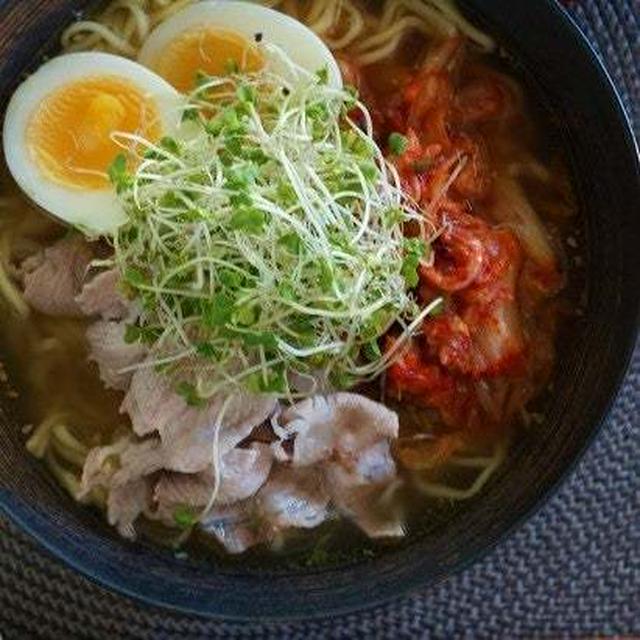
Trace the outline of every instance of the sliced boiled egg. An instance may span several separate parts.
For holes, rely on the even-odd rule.
[[[182,92],[189,92],[194,88],[197,72],[203,72],[209,75],[225,75],[231,63],[242,71],[256,71],[270,61],[277,71],[282,62],[273,57],[269,60],[268,44],[275,45],[286,53],[293,62],[311,72],[327,69],[330,83],[337,87],[342,87],[342,77],[337,63],[330,50],[314,32],[300,22],[275,10],[248,2],[228,0],[204,0],[182,10],[156,28],[145,43],[138,58],[141,63],[155,71]]]
[[[166,81],[138,63],[113,55],[94,52],[62,55],[46,63],[19,87],[10,101],[4,121],[3,144],[7,165],[17,183],[34,202],[55,216],[94,235],[112,232],[126,217],[108,177],[108,169],[123,147],[113,138],[116,133],[136,134],[153,141],[172,131],[180,119],[179,94]]]

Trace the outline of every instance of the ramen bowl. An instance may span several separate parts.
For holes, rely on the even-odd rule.
[[[584,243],[585,311],[562,337],[553,390],[541,405],[544,421],[515,445],[506,462],[482,494],[412,534],[404,543],[382,548],[370,557],[348,558],[327,567],[291,566],[286,563],[221,563],[197,556],[185,557],[143,541],[132,543],[119,539],[106,525],[98,513],[76,504],[25,450],[19,403],[6,401],[0,412],[0,510],[58,558],[103,586],[160,606],[204,615],[237,619],[285,619],[320,616],[361,609],[431,585],[476,561],[539,508],[576,464],[603,424],[624,376],[636,340],[640,307],[640,265],[636,254],[640,241],[640,220],[633,204],[640,202],[640,172],[636,145],[617,93],[590,45],[561,7],[551,0],[514,4],[509,0],[470,0],[463,5],[472,20],[497,37],[511,65],[542,106],[559,144],[566,148],[580,211],[581,237]],[[4,104],[21,78],[57,47],[57,33],[92,2],[22,0],[0,4],[0,101]]]

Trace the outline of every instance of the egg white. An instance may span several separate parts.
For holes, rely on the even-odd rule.
[[[8,167],[16,182],[29,198],[45,210],[61,220],[81,229],[90,235],[102,235],[112,233],[125,219],[125,214],[118,200],[114,189],[109,185],[99,190],[68,187],[52,181],[44,175],[32,156],[26,138],[29,122],[34,111],[47,96],[69,84],[83,79],[102,75],[119,77],[132,83],[154,102],[160,117],[162,132],[169,133],[175,129],[180,118],[179,95],[167,82],[140,64],[115,55],[96,52],[64,54],[44,64],[17,89],[8,105],[3,126],[3,150]]]
[[[161,57],[164,50],[183,33],[206,25],[237,33],[242,36],[249,42],[253,43],[257,34],[261,35],[262,43],[278,45],[296,64],[312,73],[326,67],[329,74],[329,83],[336,88],[341,88],[343,84],[340,69],[332,53],[323,41],[305,25],[289,16],[270,8],[244,1],[228,0],[203,0],[182,10],[158,26],[147,39],[137,59],[143,64],[151,67]]]

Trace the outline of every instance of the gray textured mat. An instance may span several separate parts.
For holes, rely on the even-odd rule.
[[[29,638],[79,639],[83,638],[184,639],[228,637],[241,638],[341,638],[364,637],[387,638],[578,638],[598,636],[640,636],[640,347],[629,375],[607,425],[579,467],[557,496],[536,516],[485,560],[436,588],[374,610],[321,622],[269,625],[236,625],[203,621],[144,606],[102,590],[59,564],[8,524],[0,520],[0,636],[5,640]],[[578,0],[570,4],[579,23],[601,53],[622,94],[636,131],[640,132],[640,0]]]

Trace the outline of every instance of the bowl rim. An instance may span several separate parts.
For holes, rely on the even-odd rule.
[[[399,591],[396,584],[389,583],[382,593],[360,605],[334,603],[325,611],[301,610],[277,613],[272,616],[255,616],[238,613],[220,613],[204,607],[200,604],[189,604],[183,597],[180,601],[149,592],[118,580],[100,564],[83,562],[74,551],[72,543],[49,535],[48,520],[43,514],[12,494],[9,490],[1,488],[0,493],[0,513],[60,561],[97,585],[138,601],[176,613],[197,615],[203,618],[216,619],[231,622],[267,622],[271,623],[307,620],[315,620],[367,610],[386,604],[391,604],[426,586],[422,578],[414,573]],[[434,588],[445,580],[466,570],[472,565],[485,558],[543,509],[571,477],[609,418],[631,364],[640,334],[640,294],[636,294],[635,309],[628,311],[634,315],[635,328],[629,331],[624,345],[619,345],[619,368],[607,383],[612,391],[589,432],[569,462],[552,480],[542,493],[497,534],[486,540],[478,551],[455,563],[453,568],[434,576],[427,587]],[[594,75],[598,77],[612,109],[612,122],[622,134],[631,166],[628,173],[635,172],[637,190],[640,197],[640,148],[634,134],[630,118],[626,111],[620,94],[610,74],[593,45],[567,9],[556,0],[544,0],[543,10],[551,11],[574,41]]]

